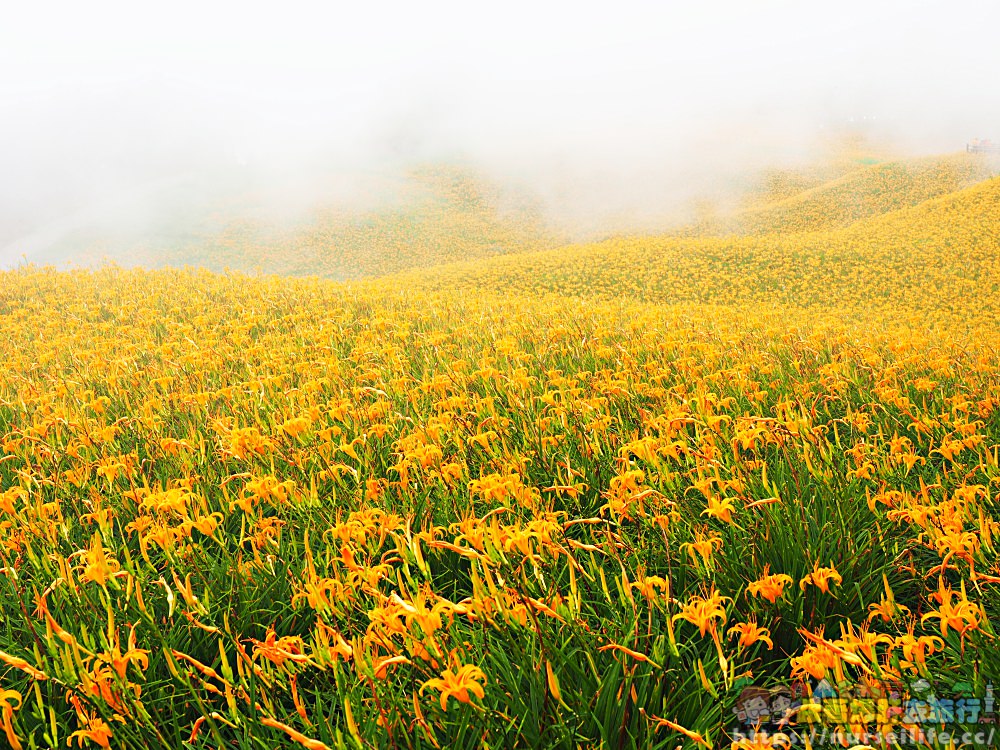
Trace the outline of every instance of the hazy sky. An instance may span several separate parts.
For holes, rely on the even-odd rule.
[[[0,246],[92,205],[147,193],[167,181],[211,170],[252,169],[305,175],[327,170],[356,173],[414,160],[462,157],[497,172],[537,182],[538,189],[566,207],[623,212],[681,189],[703,162],[718,170],[729,161],[782,159],[846,123],[863,121],[915,151],[957,151],[970,137],[1000,137],[1000,44],[1000,2],[771,1],[657,2],[334,2],[43,2],[7,3],[0,18]]]

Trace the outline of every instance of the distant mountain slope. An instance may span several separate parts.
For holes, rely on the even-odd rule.
[[[559,245],[561,240],[546,228],[539,209],[525,196],[500,188],[472,170],[437,164],[409,171],[386,199],[363,211],[347,208],[320,208],[290,224],[263,218],[234,217],[207,233],[187,235],[165,233],[121,254],[96,245],[91,260],[99,261],[101,256],[149,267],[194,265],[212,270],[258,271],[280,275],[315,275],[336,279],[383,275],[411,268],[540,249]]]

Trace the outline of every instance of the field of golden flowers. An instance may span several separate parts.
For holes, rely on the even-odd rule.
[[[927,746],[949,747],[930,723],[966,730],[990,718],[991,683],[1000,683],[1000,499],[1000,179],[987,179],[984,165],[950,157],[935,162],[868,167],[747,211],[703,236],[628,237],[531,253],[545,241],[521,225],[449,211],[424,221],[420,242],[406,244],[413,218],[373,219],[345,256],[334,242],[290,243],[270,268],[260,247],[248,248],[246,265],[305,277],[178,270],[23,268],[0,274],[0,727],[10,748],[182,748],[765,747],[803,741],[805,725],[840,730],[845,744],[873,744],[887,730],[904,731]],[[802,691],[791,715],[751,715],[775,731],[740,740],[731,729],[748,711],[741,696],[822,682],[848,688],[851,699],[821,703]],[[907,713],[906,696],[918,681],[966,701],[922,722]]]

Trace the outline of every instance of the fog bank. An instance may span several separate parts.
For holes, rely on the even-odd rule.
[[[196,3],[183,0],[156,8],[124,2],[22,4],[7,11],[0,33],[0,265],[42,252],[58,236],[98,225],[141,232],[161,221],[196,215],[202,224],[221,211],[290,215],[322,203],[363,206],[391,195],[396,178],[414,164],[442,161],[470,164],[499,181],[534,193],[554,221],[583,226],[645,226],[681,213],[694,199],[754,169],[809,161],[846,131],[862,135],[888,153],[913,154],[959,151],[971,137],[1000,138],[1000,98],[994,94],[1000,49],[995,43],[1000,7],[989,2],[845,2],[829,6],[770,0],[751,3],[515,3],[488,8],[469,3]]]

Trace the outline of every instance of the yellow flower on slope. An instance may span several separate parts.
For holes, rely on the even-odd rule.
[[[274,627],[268,627],[265,640],[248,639],[254,646],[254,658],[261,656],[269,660],[280,668],[288,661],[295,663],[309,662],[309,657],[304,654],[304,644],[302,638],[298,636],[287,636],[277,637]]]
[[[754,621],[748,621],[739,623],[728,630],[729,635],[739,634],[739,646],[744,647],[749,647],[759,641],[767,644],[769,650],[773,650],[773,642],[770,636],[769,628],[761,627]]]
[[[703,511],[701,515],[708,515],[713,518],[717,518],[726,523],[732,523],[732,513],[735,507],[731,498],[720,499],[712,495],[708,500],[708,507]]]
[[[816,563],[812,572],[800,580],[800,588],[804,591],[807,585],[811,584],[817,587],[825,593],[830,593],[830,586],[832,582],[838,585],[842,584],[842,577],[833,565],[826,567],[821,567]]]
[[[105,551],[99,534],[95,534],[92,541],[91,548],[84,553],[86,561],[82,575],[82,580],[95,582],[102,586],[106,584],[108,578],[118,572],[120,566],[117,561],[107,555]]]
[[[943,637],[947,638],[949,629],[955,630],[964,638],[965,633],[978,628],[981,620],[985,619],[984,614],[981,608],[967,599],[964,582],[962,584],[960,597],[953,603],[956,593],[953,589],[945,586],[942,580],[939,585],[939,591],[932,596],[939,601],[939,608],[925,614],[921,619],[921,624],[929,619],[938,619]]]
[[[710,629],[715,634],[716,625],[715,620],[726,621],[726,612],[722,602],[727,598],[722,596],[715,590],[706,598],[694,596],[683,606],[681,612],[673,616],[673,620],[683,619],[698,627],[703,637]]]
[[[103,719],[95,717],[86,719],[86,724],[85,728],[73,732],[70,736],[68,742],[76,739],[78,747],[83,747],[85,739],[92,741],[101,747],[110,750],[110,739],[113,735],[109,726]]]
[[[480,699],[484,697],[484,690],[481,683],[486,682],[486,676],[480,668],[474,665],[460,665],[455,670],[447,669],[442,672],[440,678],[434,678],[425,682],[421,688],[421,692],[428,688],[440,691],[440,701],[442,709],[446,710],[448,697],[454,696],[459,702],[471,704],[470,693]]]
[[[755,581],[750,583],[747,590],[749,594],[759,596],[766,599],[773,604],[777,599],[781,597],[784,591],[784,587],[792,582],[792,578],[786,574],[770,574],[768,565],[764,571],[764,575]]]

